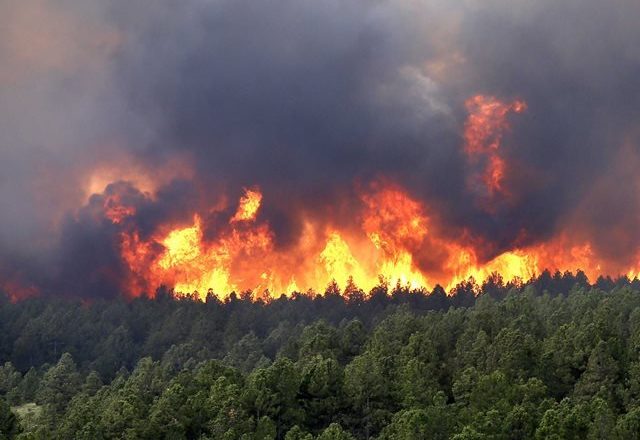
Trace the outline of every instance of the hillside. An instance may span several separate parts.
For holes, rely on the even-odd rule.
[[[394,439],[635,438],[640,429],[640,288],[638,281],[601,279],[592,286],[580,275],[546,273],[526,284],[504,284],[498,276],[479,286],[463,283],[448,297],[441,288],[428,292],[381,285],[366,294],[351,284],[343,293],[332,284],[323,295],[301,295],[264,302],[233,296],[226,301],[177,298],[161,290],[155,299],[85,303],[44,298],[1,304],[0,313],[2,326],[0,384],[2,399],[12,406],[17,420],[0,415],[15,432],[7,437],[15,439],[18,422],[23,432],[16,438],[105,439],[128,438],[153,439]]]

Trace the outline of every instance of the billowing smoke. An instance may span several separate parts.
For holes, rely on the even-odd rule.
[[[479,265],[508,252],[534,248],[555,240],[590,255],[599,271],[622,273],[639,268],[640,222],[639,184],[640,58],[640,3],[633,0],[494,1],[396,0],[299,1],[199,0],[181,1],[7,0],[0,5],[0,284],[15,296],[33,293],[106,297],[150,287],[136,269],[158,262],[166,248],[158,238],[192,225],[197,214],[203,242],[249,238],[241,225],[229,223],[246,188],[259,188],[263,198],[255,221],[269,226],[269,242],[277,252],[296,254],[310,224],[345,231],[362,228],[378,249],[410,252],[414,270],[441,283],[460,247],[474,250]],[[439,238],[403,239],[406,229],[388,221],[363,220],[363,210],[378,211],[391,192],[377,190],[383,181],[423,207],[419,210],[407,201],[412,216],[425,220]],[[492,120],[474,132],[484,143],[480,153],[469,153],[470,124],[484,113]],[[145,243],[145,252],[136,251],[134,266],[124,255],[123,237]],[[396,227],[395,237],[366,229],[372,224]],[[369,193],[382,194],[373,205]]]

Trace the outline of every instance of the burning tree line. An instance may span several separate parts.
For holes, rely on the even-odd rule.
[[[336,187],[320,185],[302,192],[287,182],[285,190],[259,178],[243,183],[209,181],[188,158],[169,162],[167,168],[128,168],[121,157],[115,163],[87,170],[86,198],[70,209],[45,241],[51,248],[39,249],[37,257],[21,255],[26,246],[0,266],[0,287],[15,300],[37,295],[53,295],[88,299],[152,295],[159,285],[171,286],[179,294],[205,297],[210,291],[223,300],[232,292],[252,291],[256,296],[269,297],[321,289],[334,279],[343,286],[351,280],[367,292],[378,286],[380,276],[392,283],[431,290],[438,284],[448,291],[472,277],[481,284],[498,273],[506,280],[535,278],[546,268],[559,272],[582,270],[592,280],[604,274],[638,276],[640,256],[632,239],[635,227],[609,228],[611,240],[605,240],[600,228],[582,225],[587,216],[579,212],[556,221],[545,218],[549,205],[528,202],[529,186],[537,174],[513,157],[511,124],[529,110],[525,101],[478,94],[465,99],[466,117],[460,127],[459,166],[465,174],[450,188],[462,194],[454,207],[445,193],[426,194],[397,175],[380,172],[364,178],[355,174]]]
[[[283,297],[266,301],[233,295],[223,301],[214,296],[202,301],[161,291],[153,298],[86,302],[39,296],[15,303],[5,300],[0,305],[0,396],[9,406],[0,404],[0,432],[9,438],[112,439],[118,438],[269,439],[315,439],[540,438],[630,438],[640,432],[640,356],[636,346],[640,336],[640,281],[601,278],[591,285],[583,274],[546,273],[527,283],[504,283],[495,276],[479,287],[463,283],[447,296],[441,287],[429,293],[400,286],[390,289],[382,284],[368,295],[341,291],[332,284],[323,295]]]

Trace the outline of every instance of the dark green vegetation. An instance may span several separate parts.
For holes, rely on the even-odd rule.
[[[176,299],[161,291],[156,299],[84,303],[50,298],[31,299],[14,304],[5,301],[0,304],[0,359],[6,362],[0,370],[0,439],[275,439],[298,440],[375,439],[640,439],[640,285],[639,281],[601,279],[592,287],[583,275],[544,275],[526,284],[504,284],[497,276],[482,286],[463,284],[448,298],[439,287],[430,294],[382,285],[367,295],[351,285],[343,293],[331,285],[324,296],[303,295],[264,303],[233,296],[229,301]]]

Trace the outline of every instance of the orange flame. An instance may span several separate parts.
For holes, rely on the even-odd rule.
[[[588,243],[575,243],[567,236],[560,236],[551,242],[507,251],[488,261],[482,261],[476,252],[473,238],[463,231],[453,238],[443,232],[436,217],[429,215],[427,207],[393,184],[379,182],[362,192],[358,227],[347,229],[325,225],[306,218],[304,229],[297,243],[286,249],[278,249],[274,243],[274,235],[268,223],[254,221],[263,196],[259,189],[247,190],[240,201],[238,210],[214,240],[208,242],[204,237],[202,219],[196,214],[191,225],[176,228],[145,241],[141,240],[135,232],[123,232],[121,245],[123,257],[133,275],[127,287],[132,296],[143,290],[150,291],[162,284],[173,286],[177,292],[195,293],[201,298],[210,292],[222,297],[233,291],[253,291],[256,296],[269,296],[309,289],[321,290],[334,280],[344,287],[349,279],[366,291],[380,284],[380,278],[412,288],[431,288],[437,283],[449,289],[471,277],[481,283],[497,271],[507,280],[515,278],[526,280],[540,273],[546,268],[562,270],[584,270],[588,276],[598,276],[601,268]],[[114,223],[123,220],[117,216],[111,219]]]
[[[569,227],[560,230],[548,241],[502,250],[486,260],[479,250],[490,246],[467,230],[446,225],[429,205],[414,198],[402,188],[389,181],[378,180],[359,192],[359,200],[349,208],[353,219],[349,225],[316,219],[305,213],[292,212],[303,226],[296,241],[284,248],[277,246],[271,224],[258,216],[263,203],[263,192],[257,187],[245,188],[234,214],[217,223],[213,231],[204,213],[225,213],[227,200],[223,196],[214,208],[193,212],[192,223],[179,225],[167,224],[161,226],[150,236],[141,234],[131,219],[137,211],[116,188],[90,200],[102,202],[98,215],[118,226],[120,251],[129,276],[123,282],[123,288],[129,296],[153,292],[159,285],[167,285],[182,293],[196,293],[201,298],[210,293],[223,297],[232,292],[252,291],[256,297],[266,297],[309,289],[321,291],[334,280],[343,287],[350,280],[367,292],[384,280],[413,288],[431,288],[437,284],[449,289],[472,277],[479,284],[497,272],[507,281],[516,278],[527,280],[541,273],[544,269],[568,271],[582,270],[593,280],[607,269],[635,278],[640,272],[640,258],[636,266],[624,267],[607,266],[598,256],[590,242],[580,237]],[[469,116],[464,128],[464,150],[472,171],[469,183],[482,190],[481,202],[493,202],[495,197],[508,197],[508,173],[510,165],[501,152],[503,135],[509,130],[508,114],[525,112],[526,104],[517,100],[507,104],[494,97],[478,95],[466,101]],[[2,286],[16,297],[33,295],[33,289],[6,282]],[[145,195],[153,198],[153,185],[149,184]]]
[[[247,221],[254,220],[261,205],[262,199],[262,193],[257,190],[245,189],[245,195],[240,200],[238,209],[236,213],[230,221],[231,223],[241,221]]]
[[[473,173],[470,182],[471,186],[477,188],[480,181],[488,196],[492,197],[499,193],[507,196],[508,192],[504,186],[506,170],[506,161],[501,155],[500,149],[504,133],[509,129],[507,117],[510,112],[520,113],[526,110],[526,103],[518,100],[506,104],[494,97],[478,95],[467,100],[465,104],[469,114],[464,130],[465,145],[464,150],[471,165],[483,165],[483,170]]]

